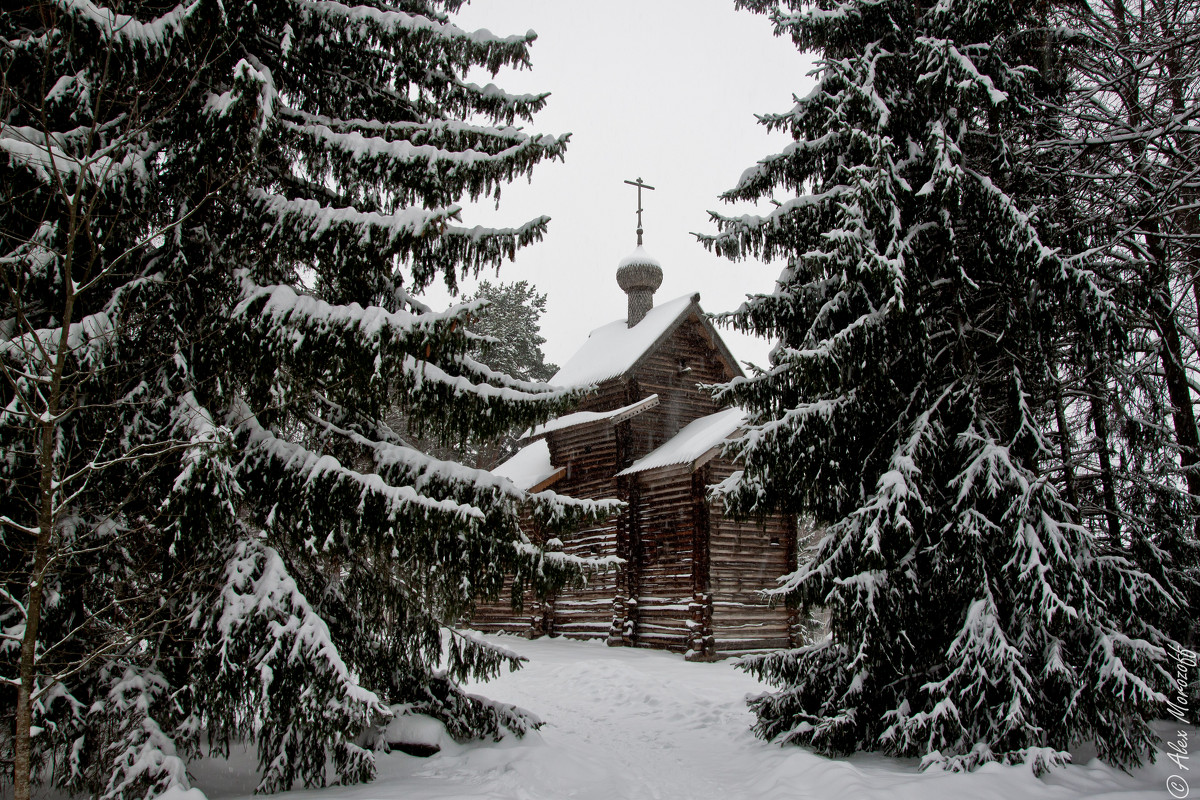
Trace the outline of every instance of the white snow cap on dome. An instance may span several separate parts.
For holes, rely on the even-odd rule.
[[[653,257],[639,244],[631,254],[620,261],[618,265],[618,269],[629,265],[641,264],[656,266],[661,268],[661,263]]]

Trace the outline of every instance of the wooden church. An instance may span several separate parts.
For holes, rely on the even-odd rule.
[[[628,316],[593,331],[583,346],[549,382],[557,386],[596,385],[577,410],[527,432],[520,452],[494,470],[529,491],[549,490],[586,499],[619,498],[628,504],[624,512],[601,527],[582,530],[563,541],[563,551],[582,556],[620,556],[625,565],[616,572],[593,576],[586,588],[567,590],[543,602],[527,601],[518,615],[506,600],[478,608],[471,625],[479,630],[608,640],[608,644],[669,649],[697,661],[798,644],[799,628],[794,610],[766,605],[757,593],[794,568],[798,552],[795,520],[773,516],[764,522],[728,520],[707,496],[708,487],[728,477],[737,467],[720,454],[724,440],[737,435],[744,417],[740,409],[720,407],[700,385],[728,381],[742,371],[700,306],[698,293],[653,306],[653,294],[662,282],[662,268],[642,249],[640,224],[638,249],[618,265],[617,281],[628,297]]]

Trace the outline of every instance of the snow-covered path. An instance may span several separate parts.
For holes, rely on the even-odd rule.
[[[533,710],[547,722],[540,731],[520,740],[460,747],[452,745],[428,760],[394,753],[381,759],[378,779],[370,785],[289,793],[310,800],[447,800],[451,798],[494,798],[498,800],[687,800],[879,799],[930,800],[968,798],[984,800],[1105,798],[1166,800],[1166,779],[1180,772],[1167,760],[1127,775],[1092,761],[1035,779],[1025,767],[988,766],[972,774],[919,773],[914,762],[869,755],[840,760],[825,759],[795,747],[781,748],[756,740],[748,730],[752,717],[745,707],[744,697],[764,688],[729,664],[688,664],[676,655],[578,642],[503,638],[503,644],[531,659],[525,669],[478,688],[479,693]],[[239,794],[238,782],[198,774],[198,784],[213,800]],[[1200,798],[1199,779],[1191,792]]]
[[[528,777],[543,781],[546,792],[528,797],[695,798],[741,797],[753,767],[745,757],[748,750],[758,748],[747,728],[752,719],[743,701],[747,692],[759,690],[754,680],[723,665],[684,663],[679,657],[651,651],[614,649],[597,644],[522,642],[515,647],[538,661],[538,667],[504,678],[488,695],[534,709],[547,723],[539,734],[542,746],[528,749],[529,757],[545,763],[527,764],[523,758],[510,763],[491,790],[500,797],[521,797]],[[544,760],[538,749],[558,751]],[[499,783],[512,786],[512,794],[501,792]],[[553,773],[543,770],[553,764]]]

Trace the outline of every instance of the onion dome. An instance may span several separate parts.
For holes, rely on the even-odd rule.
[[[627,326],[632,327],[642,320],[653,307],[653,294],[660,286],[663,279],[663,272],[659,262],[648,254],[640,244],[633,252],[619,263],[616,275],[618,285],[627,294],[628,302]]]

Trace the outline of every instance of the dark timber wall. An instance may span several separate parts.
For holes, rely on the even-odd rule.
[[[605,420],[556,432],[548,437],[552,463],[566,468],[565,477],[553,487],[555,491],[582,499],[604,499],[618,496],[615,474],[619,469],[623,448],[618,429]],[[592,576],[587,587],[564,592],[553,602],[553,617],[547,624],[549,632],[574,638],[607,637],[612,622],[617,576],[614,572]],[[617,555],[617,520],[611,520],[601,526],[580,530],[564,538],[564,552],[582,557],[599,557]]]
[[[795,612],[781,605],[771,609],[759,594],[760,590],[775,587],[777,578],[794,570],[796,563],[796,533],[794,520],[774,514],[762,521],[752,520],[736,521],[723,515],[718,503],[710,503],[709,567],[713,631],[715,650],[723,654],[741,653],[759,649],[786,647],[796,643],[794,637],[798,632]],[[731,463],[714,459],[707,467],[707,483],[719,483],[735,470]]]
[[[636,591],[631,593],[636,602],[630,604],[629,616],[634,622],[628,644],[666,649],[681,652],[688,650],[690,609],[693,600],[694,542],[697,532],[692,498],[690,474],[686,467],[681,466],[636,474],[628,479],[638,485],[632,506],[639,525],[632,542],[630,564],[636,566]]]
[[[660,400],[658,408],[631,420],[632,457],[635,461],[675,436],[684,426],[698,418],[715,413],[721,408],[706,391],[701,391],[698,385],[724,382],[734,377],[732,370],[724,364],[714,349],[703,326],[695,318],[688,318],[657,348],[647,355],[633,372],[631,385],[636,396],[628,402],[658,393]]]
[[[512,612],[510,598],[503,597],[495,603],[478,605],[471,622],[472,627],[483,631],[516,633],[533,636],[551,634],[579,638],[607,637],[612,624],[614,596],[617,590],[618,573],[609,572],[592,576],[585,588],[566,590],[557,597],[543,602],[535,601],[526,593],[522,613]],[[582,499],[607,499],[619,496],[615,477],[624,447],[620,440],[620,429],[612,426],[605,420],[551,433],[548,438],[552,464],[566,468],[565,476],[552,487],[554,491]],[[579,530],[563,538],[563,552],[587,558],[617,555],[617,530],[625,515],[600,525]]]

